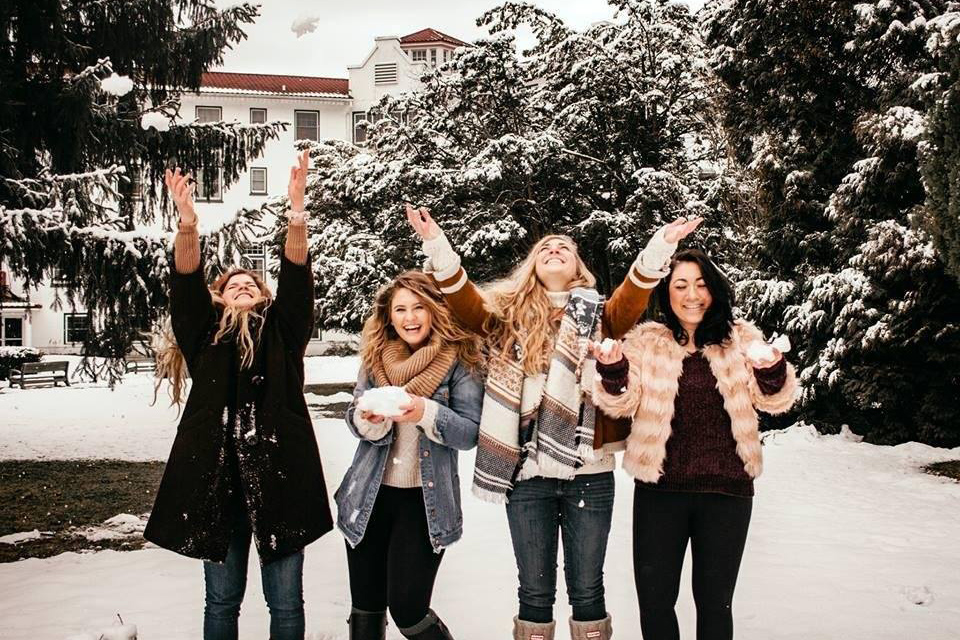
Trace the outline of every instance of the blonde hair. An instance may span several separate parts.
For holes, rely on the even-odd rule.
[[[483,367],[482,343],[475,334],[464,329],[454,319],[451,311],[438,287],[430,277],[420,271],[410,270],[400,274],[377,292],[370,312],[363,326],[360,343],[361,365],[370,372],[385,348],[387,341],[399,338],[391,322],[391,302],[395,293],[400,289],[407,289],[422,301],[431,315],[431,337],[436,336],[444,343],[454,345],[457,350],[457,359],[472,371],[480,371]]]
[[[546,370],[552,350],[555,330],[553,311],[545,288],[536,275],[536,261],[538,253],[550,240],[559,239],[569,244],[573,249],[577,270],[567,287],[595,287],[596,279],[578,254],[576,244],[569,236],[556,234],[546,236],[533,245],[525,259],[506,277],[490,284],[482,290],[491,315],[485,322],[484,329],[493,345],[500,353],[500,357],[506,359],[518,349],[524,371],[527,375],[535,375]]]
[[[232,268],[219,276],[210,288],[211,297],[215,306],[223,308],[212,344],[218,344],[224,337],[234,335],[239,349],[241,370],[252,366],[256,347],[259,342],[263,327],[264,313],[274,299],[272,293],[260,276],[255,272],[240,268]],[[152,345],[155,355],[157,380],[154,389],[154,404],[163,379],[169,380],[171,404],[182,404],[187,371],[185,359],[172,330],[172,323],[169,316],[153,336]],[[222,294],[231,278],[238,275],[247,275],[254,280],[262,297],[261,301],[250,307],[241,308],[226,304]],[[256,336],[251,329],[252,320],[256,320]]]

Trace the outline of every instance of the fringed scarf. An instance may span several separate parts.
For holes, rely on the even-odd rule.
[[[595,365],[588,349],[590,339],[598,336],[604,300],[594,289],[574,288],[563,313],[546,376],[526,377],[519,358],[505,358],[496,353],[490,356],[479,433],[473,488],[473,493],[485,501],[506,502],[516,481],[531,477],[523,472],[526,459],[535,460],[537,470],[547,470],[559,477],[573,477],[578,467],[593,459],[595,408],[581,392],[581,378],[595,376]]]

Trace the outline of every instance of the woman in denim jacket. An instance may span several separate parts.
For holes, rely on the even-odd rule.
[[[445,547],[458,540],[463,532],[457,453],[475,447],[484,389],[477,375],[481,360],[479,339],[458,327],[433,280],[419,271],[405,272],[378,292],[361,337],[361,373],[345,420],[352,433],[360,439],[354,459],[335,495],[338,508],[338,527],[346,536],[352,606],[349,622],[351,640],[381,640],[385,637],[386,607],[404,636],[420,640],[451,639],[450,632],[429,606],[434,582]],[[368,389],[387,386],[404,387],[411,401],[400,407],[404,414],[391,418],[358,409],[358,401]]]

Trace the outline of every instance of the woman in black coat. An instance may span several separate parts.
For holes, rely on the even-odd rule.
[[[173,400],[179,402],[186,367],[193,383],[144,536],[151,542],[184,555],[204,560],[206,597],[204,640],[236,639],[239,611],[245,588],[249,545],[252,536],[259,554],[264,592],[271,615],[270,635],[275,640],[304,638],[302,572],[304,547],[333,528],[317,444],[303,394],[304,375],[303,358],[313,325],[313,282],[309,264],[303,204],[308,158],[305,151],[291,170],[289,224],[275,298],[255,273],[231,268],[209,288],[205,282],[189,176],[167,171],[166,183],[181,215],[171,272],[171,322],[176,344],[158,353],[160,368],[172,381]]]

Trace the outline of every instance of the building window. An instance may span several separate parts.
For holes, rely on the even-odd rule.
[[[431,54],[431,65],[436,67],[437,63],[437,51],[436,49],[432,49],[430,50]]]
[[[202,124],[204,123],[217,122],[222,120],[222,107],[204,106],[196,106],[196,118],[198,122]]]
[[[411,61],[416,62],[427,63],[427,51],[424,49],[415,49],[411,51]]]
[[[129,167],[124,179],[121,179],[118,191],[126,198],[136,201],[142,200],[142,169],[135,165]]]
[[[398,79],[398,64],[394,62],[392,63],[384,63],[376,64],[374,68],[374,75],[375,85],[379,85],[396,84]]]
[[[256,167],[250,169],[250,191],[251,195],[264,195],[268,193],[267,182],[267,168]]]
[[[222,192],[221,169],[218,167],[212,167],[206,170],[200,169],[196,171],[196,184],[195,196],[197,201],[214,202],[222,202]]]
[[[85,313],[69,313],[64,315],[64,342],[68,344],[84,342],[88,333],[90,324],[89,319],[89,315]]]
[[[250,124],[265,124],[267,121],[267,109],[263,108],[250,108]]]
[[[352,114],[353,120],[353,143],[359,145],[365,144],[367,135],[366,124],[366,112],[355,112]]]
[[[295,111],[295,139],[300,140],[304,139],[316,141],[319,139],[318,130],[319,111]]]
[[[241,263],[243,267],[257,273],[261,279],[266,280],[266,252],[263,244],[246,244],[241,247]]]
[[[51,281],[51,286],[58,288],[64,288],[70,286],[71,282],[71,279],[65,276],[61,268],[57,267],[54,269],[50,279]]]
[[[443,62],[447,62],[449,58],[450,51],[444,48],[443,53]]]
[[[2,331],[2,335],[0,335],[0,345],[7,346],[23,346],[23,318],[3,318]]]

